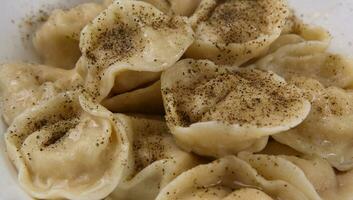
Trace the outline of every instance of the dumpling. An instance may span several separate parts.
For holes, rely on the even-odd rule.
[[[209,0],[203,0],[195,12],[190,19],[195,32],[195,41],[187,51],[186,56],[190,58],[201,59],[209,59],[218,64],[227,64],[240,65],[253,58],[265,53],[268,48],[273,41],[280,36],[283,27],[289,14],[289,10],[285,2],[281,0],[227,0],[223,1]]]
[[[237,156],[241,159],[247,162],[263,176],[267,179],[276,180],[284,180],[291,183],[307,193],[312,193],[314,187],[314,191],[321,196],[325,191],[332,190],[338,187],[336,175],[333,169],[328,162],[318,157],[300,156],[279,155],[275,156],[274,155],[252,154],[246,152],[242,152]],[[303,174],[310,184],[305,185],[297,183],[301,182],[297,179],[303,179]],[[292,174],[288,173],[288,171],[293,171],[297,173]],[[276,171],[276,174],[273,174],[273,171]]]
[[[351,125],[353,122],[353,92],[350,90],[346,90],[335,87],[324,88],[318,81],[302,78],[297,78],[294,82],[296,85],[304,89],[312,102],[312,108],[310,113],[306,119],[298,126],[282,133],[273,135],[273,138],[279,142],[287,145],[300,152],[311,155],[316,155],[326,159],[336,168],[340,170],[348,170],[353,168],[353,150],[352,146],[353,134],[353,128]]]
[[[148,116],[126,116],[119,114],[116,115],[124,118],[124,122],[120,125],[124,127],[128,135],[130,143],[130,148],[132,153],[129,157],[129,165],[127,167],[130,171],[118,185],[110,196],[111,199],[138,200],[154,200],[160,190],[177,176],[183,172],[197,165],[198,161],[194,156],[179,149],[174,142],[172,135],[169,132],[167,125],[160,117]]]
[[[191,200],[212,199],[216,200],[237,199],[243,200],[256,199],[273,200],[277,199],[296,200],[319,200],[321,199],[312,185],[301,170],[294,164],[282,158],[268,156],[260,157],[256,155],[252,155],[244,154],[240,159],[234,156],[227,156],[206,165],[200,165],[183,173],[175,179],[163,189],[155,200]]]
[[[156,114],[160,114],[164,112],[163,103],[161,93],[161,85],[159,80],[151,85],[143,88],[137,89],[133,91],[120,94],[109,98],[109,97],[102,101],[102,105],[109,109],[111,111],[117,113],[141,113]]]
[[[41,199],[97,199],[102,199],[112,192],[122,178],[128,171],[127,167],[129,160],[129,142],[124,129],[121,130],[120,122],[108,111],[103,107],[92,102],[83,95],[78,96],[76,92],[64,92],[47,101],[35,106],[15,119],[5,134],[8,155],[18,171],[19,184],[33,197]]]
[[[335,86],[343,88],[348,88],[353,86],[353,60],[343,56],[326,52],[328,43],[316,41],[305,41],[295,44],[285,45],[274,52],[257,61],[252,67],[259,69],[271,71],[281,76],[287,80],[291,79],[293,77],[302,76],[318,80],[325,86]]]
[[[86,78],[86,85],[88,89],[98,100],[102,100],[109,95],[113,96],[127,92],[159,80],[161,72],[175,63],[183,55],[185,51],[193,41],[193,32],[185,17],[175,16],[169,16],[163,13],[150,4],[141,1],[119,0],[112,4],[88,25],[84,28],[81,34],[80,45],[82,56],[77,65],[77,70],[82,76]]]
[[[20,63],[16,63],[14,64],[5,64],[0,67],[0,83],[1,101],[2,114],[6,123],[9,125],[20,114],[27,109],[31,108],[33,106],[49,99],[56,95],[57,93],[70,88],[78,87],[81,81],[78,75],[76,75],[74,71],[50,67],[42,65],[36,65]]]
[[[310,104],[300,90],[294,86],[288,84],[280,77],[272,73],[250,69],[235,69],[219,66],[207,60],[198,60],[186,59],[180,61],[171,68],[163,72],[161,79],[162,95],[164,103],[168,125],[180,146],[187,150],[203,155],[214,156],[219,156],[236,153],[243,150],[255,152],[263,149],[267,142],[267,136],[287,130],[301,123],[306,117],[310,110]]]
[[[79,47],[79,41],[80,33],[84,26],[96,17],[104,8],[102,5],[93,3],[88,3],[84,4],[81,4],[69,10],[62,10],[58,9],[53,11],[49,18],[36,32],[33,41],[34,46],[39,55],[44,59],[45,64],[63,68],[73,68],[81,55]]]

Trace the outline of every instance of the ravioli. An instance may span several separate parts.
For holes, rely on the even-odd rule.
[[[104,108],[78,92],[70,92],[59,93],[53,98],[26,111],[13,122],[5,134],[8,155],[18,171],[18,179],[20,184],[31,196],[41,199],[102,199],[112,192],[127,171],[126,165],[129,161],[129,144],[127,134],[122,131],[116,118]]]
[[[7,64],[0,66],[0,79],[1,101],[2,115],[9,126],[15,118],[23,112],[40,103],[48,100],[60,92],[79,87],[82,81],[78,75],[72,70],[67,70],[40,65],[36,65],[20,63],[15,63],[11,64]]]
[[[253,58],[265,53],[272,42],[279,37],[290,13],[284,0],[228,0],[224,1],[208,0],[203,0],[190,19],[195,32],[195,41],[186,53],[186,57],[198,59],[209,59],[218,64],[225,64],[240,65]]]
[[[157,81],[160,76],[160,72],[166,69],[175,63],[183,54],[188,47],[193,41],[193,32],[186,18],[178,16],[168,16],[150,4],[139,1],[120,0],[113,3],[87,26],[83,30],[81,34],[80,45],[82,56],[77,65],[77,70],[86,80],[86,85],[91,94],[101,101],[109,95],[116,95],[133,90],[147,84]]]
[[[282,158],[258,155],[250,155],[246,153],[240,155],[240,159],[234,156],[227,156],[206,165],[200,165],[180,175],[164,188],[158,196],[156,200],[186,200],[209,199],[262,199],[266,200],[275,199],[284,199],[291,200],[295,199],[302,200],[308,199],[313,200],[317,200],[321,199],[312,185],[301,170],[294,164]]]
[[[300,124],[307,116],[311,107],[304,94],[296,87],[287,83],[280,77],[272,73],[250,69],[237,69],[218,66],[207,60],[198,60],[186,59],[179,62],[171,68],[163,72],[161,79],[162,93],[168,125],[179,144],[185,149],[202,155],[217,156],[236,153],[243,150],[256,151],[263,149],[267,142],[267,136],[287,130]]]
[[[45,64],[58,67],[69,69],[73,68],[81,55],[79,47],[80,31],[104,9],[103,5],[92,3],[88,3],[84,4],[81,4],[69,10],[64,10],[58,9],[53,11],[46,22],[37,30],[32,41],[37,52],[43,59]]]

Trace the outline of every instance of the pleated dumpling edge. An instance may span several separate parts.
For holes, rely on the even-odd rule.
[[[126,134],[116,127],[118,122],[105,108],[92,102],[82,94],[70,91],[58,94],[53,98],[28,110],[15,119],[5,134],[5,139],[9,157],[18,170],[18,177],[20,184],[31,196],[42,199],[49,198],[88,199],[101,199],[111,193],[119,182],[127,172],[128,156],[128,139]]]
[[[171,68],[163,72],[161,80],[162,95],[166,112],[166,117],[168,125],[180,146],[189,151],[193,151],[202,155],[217,156],[236,153],[243,150],[259,151],[265,147],[268,136],[277,133],[287,130],[300,124],[307,116],[312,107],[299,88],[287,83],[280,77],[272,73],[258,70],[231,68],[216,65],[210,61],[186,59],[179,62]]]
[[[86,26],[81,33],[80,46],[82,56],[77,64],[77,71],[84,77],[86,77],[86,84],[92,94],[103,100],[110,92],[119,93],[130,91],[146,83],[159,80],[160,72],[177,62],[194,40],[193,31],[186,17],[166,15],[150,4],[140,1],[119,0],[113,2],[109,7],[94,19],[92,23]],[[132,80],[127,81],[127,77]]]

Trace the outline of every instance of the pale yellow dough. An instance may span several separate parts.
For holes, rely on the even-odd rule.
[[[36,50],[43,59],[45,64],[62,68],[70,69],[73,68],[81,55],[79,47],[80,31],[104,9],[103,5],[92,3],[87,3],[85,4],[81,4],[69,10],[64,10],[58,9],[53,11],[50,15],[48,19],[36,32],[33,39],[33,43]]]
[[[4,135],[8,157],[17,171],[19,185],[34,199],[109,200],[353,200],[353,59],[329,51],[331,35],[323,28],[306,24],[297,18],[285,0],[103,0],[95,3],[83,3],[69,9],[57,9],[51,12],[47,20],[40,25],[33,36],[33,46],[44,64],[9,63],[0,65],[0,114],[8,127]]]
[[[197,165],[199,162],[197,158],[191,154],[183,151],[176,145],[164,121],[158,116],[145,116],[141,115],[133,116],[127,116],[119,114],[115,114],[123,120],[119,127],[122,128],[127,132],[130,143],[130,151],[128,163],[126,167],[129,171],[124,177],[122,181],[117,185],[115,189],[109,196],[112,199],[137,200],[154,200],[160,191],[162,189],[171,181],[183,172]]]
[[[115,1],[104,11],[93,20],[92,23],[85,27],[81,33],[80,46],[82,56],[76,66],[79,74],[85,78],[86,86],[92,95],[101,101],[109,95],[115,95],[130,91],[140,87],[145,84],[157,81],[160,76],[160,72],[166,69],[175,63],[183,54],[193,41],[193,32],[186,18],[179,16],[170,16],[165,14],[150,4],[140,1],[119,0],[121,1]]]
[[[199,6],[191,17],[190,20],[195,32],[195,41],[186,53],[187,57],[198,59],[209,59],[218,64],[240,65],[252,59],[261,55],[266,52],[272,42],[279,37],[290,13],[285,1],[279,0],[232,0],[226,1],[206,0],[202,0]]]
[[[326,88],[317,81],[305,78],[295,78],[292,82],[306,91],[308,99],[312,100],[312,108],[310,113],[303,123],[294,128],[279,134],[273,135],[274,138],[281,143],[288,145],[300,152],[310,155],[316,155],[326,159],[336,168],[344,171],[352,169],[353,165],[352,154],[353,151],[351,143],[352,134],[353,130],[351,125],[353,121],[353,92],[350,90],[346,90],[336,87],[330,87]]]
[[[32,107],[48,100],[60,92],[72,89],[79,87],[82,81],[78,75],[72,70],[66,70],[42,65],[38,65],[21,63],[14,63],[12,64],[7,64],[0,66],[0,90],[1,96],[0,100],[1,106],[1,113],[6,123],[10,125],[18,115]]]
[[[287,84],[281,77],[274,74],[257,70],[247,69],[232,69],[222,66],[218,66],[208,60],[198,60],[186,59],[180,61],[171,68],[163,72],[161,79],[162,94],[166,112],[166,118],[169,126],[179,145],[186,150],[195,152],[199,154],[217,157],[245,150],[254,152],[262,150],[266,145],[268,136],[277,133],[293,128],[302,122],[310,111],[310,104],[305,98],[304,94],[296,86]]]
[[[5,134],[5,139],[9,157],[17,169],[19,183],[29,195],[41,199],[77,199],[81,200],[92,199],[101,199],[110,194],[128,171],[126,167],[129,161],[129,141],[126,133],[120,123],[111,113],[101,106],[94,103],[88,98],[78,92],[65,92],[57,95],[53,98],[36,106],[17,117]]]
[[[310,182],[306,177],[301,169],[289,161],[283,158],[263,155],[252,155],[248,153],[243,153],[238,156],[240,157],[230,156],[225,157],[205,165],[200,165],[182,174],[165,187],[158,196],[156,200],[191,200],[212,199],[216,200],[235,199],[262,199],[267,200],[272,199],[301,200],[319,200],[321,199]]]

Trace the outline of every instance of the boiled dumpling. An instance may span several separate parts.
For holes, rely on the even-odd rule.
[[[172,135],[169,133],[168,128],[164,121],[160,117],[148,116],[127,116],[118,114],[116,115],[123,119],[121,126],[125,129],[129,138],[131,153],[129,156],[129,165],[125,167],[131,170],[124,177],[110,196],[111,199],[138,200],[154,200],[161,189],[181,173],[193,167],[199,163],[194,156],[179,149],[174,142]]]
[[[271,71],[281,76],[287,80],[293,77],[302,76],[315,79],[319,81],[326,86],[335,86],[345,88],[353,86],[353,60],[343,56],[326,52],[327,48],[327,44],[325,42],[313,41],[305,41],[295,44],[285,45],[274,52],[266,56],[255,63],[253,67],[259,69]]]
[[[73,68],[80,56],[79,41],[80,33],[84,26],[96,17],[104,8],[102,5],[93,3],[87,3],[85,4],[81,4],[67,11],[59,9],[53,11],[48,20],[36,31],[33,41],[35,49],[44,60],[45,64],[65,68]]]
[[[187,57],[202,59],[209,59],[218,64],[241,64],[264,53],[273,41],[280,36],[283,27],[289,14],[289,11],[285,2],[281,0],[227,0],[223,1],[209,0],[203,0],[195,12],[190,19],[195,32],[195,41],[186,53]]]
[[[184,16],[190,16],[195,10],[201,1],[202,0],[140,0],[149,3],[153,5],[157,8],[163,12],[167,14],[174,14]]]
[[[268,156],[261,157],[254,155],[242,154],[240,159],[234,156],[228,156],[215,161],[206,165],[200,165],[183,173],[166,186],[157,197],[157,200],[190,200],[213,199],[217,200],[226,199],[240,199],[244,200],[253,199],[276,200],[274,199],[299,200],[319,200],[321,199],[312,185],[301,170],[294,164],[284,159],[277,157],[273,158]]]
[[[9,125],[19,114],[35,105],[47,100],[51,98],[59,92],[72,88],[78,87],[80,80],[79,76],[74,73],[74,71],[50,67],[42,65],[36,65],[20,63],[14,64],[5,64],[0,67],[0,82],[1,102],[2,114],[6,123]]]
[[[193,32],[188,23],[186,18],[178,16],[169,16],[163,13],[150,4],[140,1],[120,0],[114,2],[104,11],[90,24],[84,28],[81,34],[80,47],[83,55],[77,65],[77,70],[82,76],[86,78],[86,84],[89,91],[101,101],[110,94],[112,96],[127,92],[158,80],[160,76],[160,72],[174,64],[183,54],[188,47],[193,41]]]
[[[288,84],[280,77],[272,73],[249,69],[233,69],[216,65],[209,61],[186,59],[179,62],[163,73],[161,79],[162,95],[165,107],[167,121],[172,133],[183,148],[203,155],[218,156],[235,153],[245,149],[254,152],[263,149],[267,141],[267,136],[287,130],[301,123],[306,117],[310,110],[310,104],[300,90],[294,86]]]
[[[83,95],[78,96],[76,92],[64,92],[47,101],[35,106],[15,119],[5,134],[8,155],[18,171],[19,184],[33,197],[41,199],[98,199],[102,199],[112,192],[123,176],[128,170],[125,166],[129,164],[129,141],[123,128],[115,117],[103,107],[92,102]]]
[[[117,113],[139,113],[160,114],[164,112],[163,103],[161,93],[161,88],[160,81],[158,81],[144,88],[137,89],[133,91],[120,94],[109,98],[109,97],[102,101],[102,105],[109,109],[111,111]]]
[[[352,157],[353,151],[351,141],[353,138],[353,128],[351,125],[353,122],[353,92],[350,90],[346,90],[335,87],[330,87],[326,88],[317,81],[303,78],[297,78],[292,82],[306,91],[308,97],[312,102],[312,108],[310,113],[303,123],[296,127],[280,134],[273,135],[274,139],[281,143],[288,145],[300,152],[311,155],[316,155],[326,159],[335,167],[340,170],[347,170],[353,168],[353,161]]]

